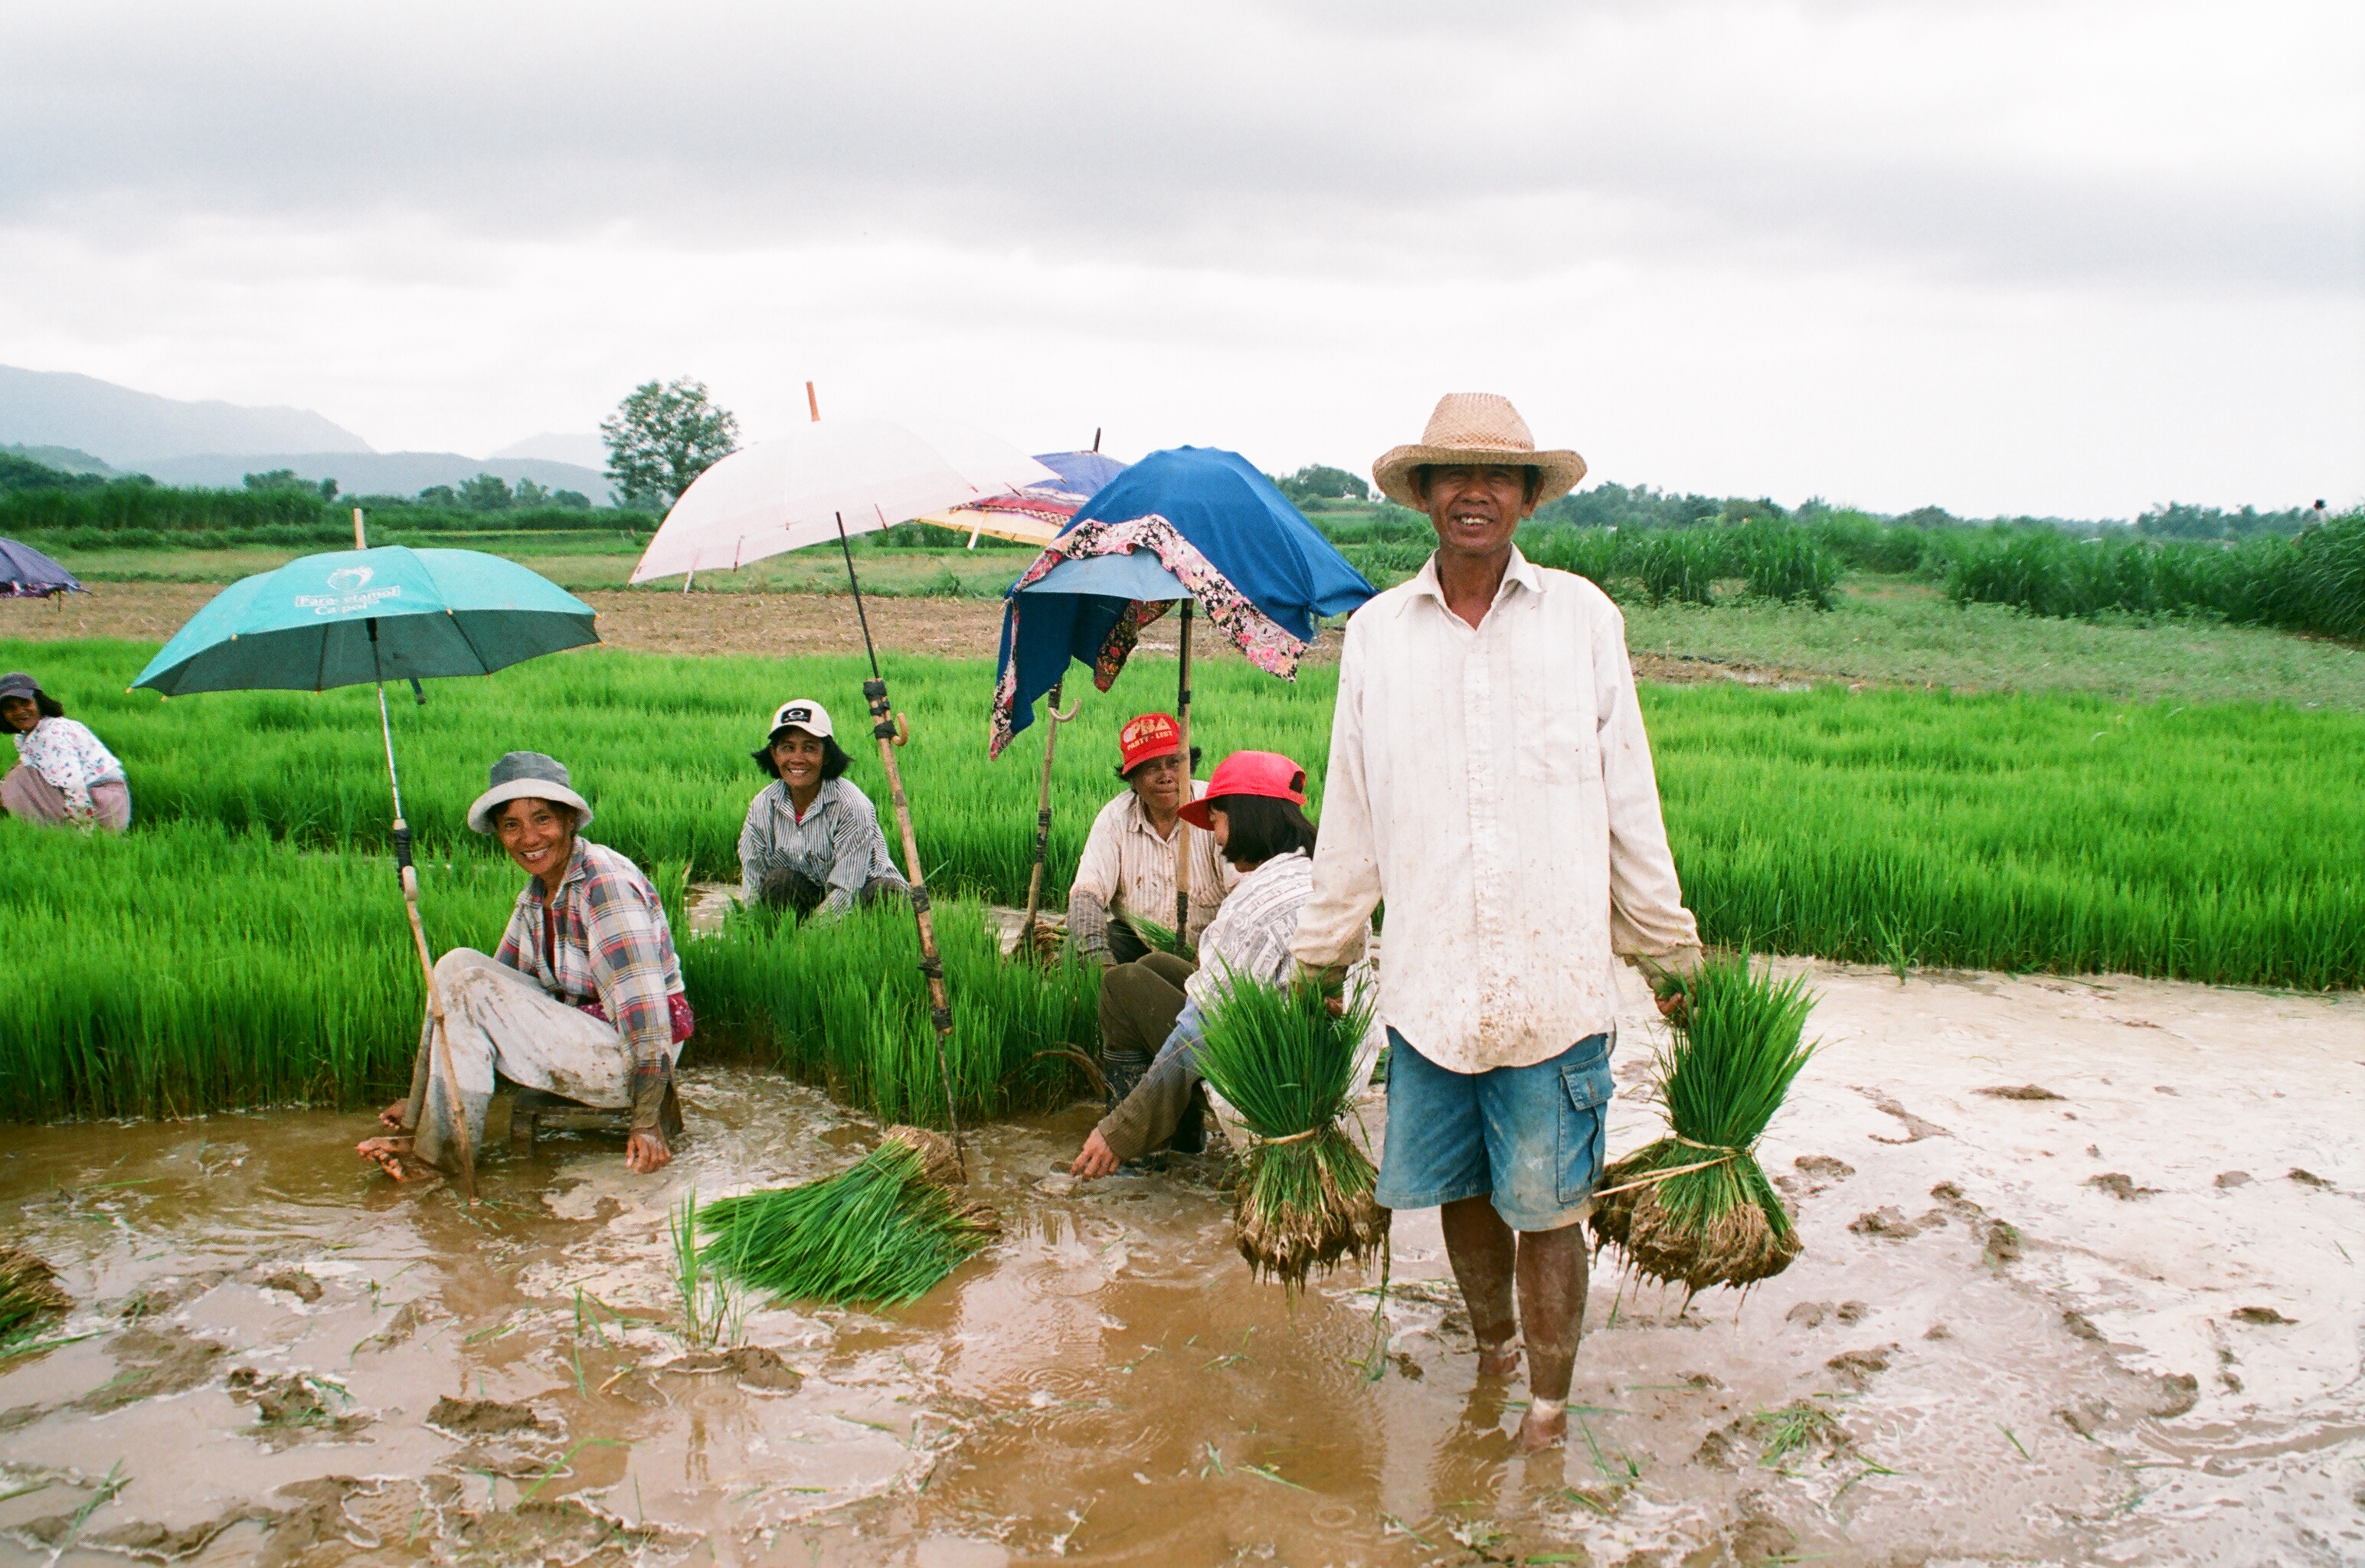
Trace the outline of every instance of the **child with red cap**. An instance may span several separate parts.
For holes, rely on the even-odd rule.
[[[1269,752],[1239,752],[1217,767],[1202,798],[1181,809],[1182,819],[1206,831],[1239,879],[1199,941],[1201,964],[1182,979],[1170,1004],[1161,997],[1112,994],[1104,979],[1102,1014],[1104,1051],[1114,1053],[1122,1042],[1160,1041],[1153,1065],[1100,1123],[1071,1166],[1072,1174],[1086,1179],[1109,1174],[1121,1163],[1169,1145],[1196,1152],[1194,1130],[1200,1080],[1193,1051],[1202,1035],[1203,1016],[1231,973],[1278,985],[1289,980],[1295,969],[1291,946],[1300,912],[1311,894],[1316,827],[1305,815],[1306,773],[1287,756]]]

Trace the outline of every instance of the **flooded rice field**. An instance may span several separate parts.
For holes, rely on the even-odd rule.
[[[1431,1214],[1399,1215],[1384,1316],[1373,1319],[1379,1270],[1334,1276],[1295,1302],[1248,1278],[1213,1159],[1079,1187],[1059,1173],[1091,1125],[1090,1110],[975,1133],[972,1184],[1002,1215],[1003,1237],[914,1308],[891,1315],[748,1306],[730,1354],[688,1349],[666,1253],[673,1204],[835,1171],[876,1137],[816,1092],[745,1070],[689,1073],[688,1148],[661,1178],[630,1176],[612,1139],[553,1137],[529,1159],[490,1158],[473,1212],[446,1190],[397,1191],[352,1157],[369,1117],[296,1112],[0,1133],[0,1231],[55,1262],[77,1305],[43,1349],[0,1361],[0,1560],[10,1562],[1004,1563],[1058,1559],[1112,1563],[2358,1562],[2365,1544],[2365,1003],[2131,980],[1916,976],[1815,965],[1824,1041],[1763,1150],[1799,1210],[1807,1255],[1746,1299],[1638,1290],[1598,1261],[1565,1452],[1515,1453],[1519,1387],[1480,1383]],[[1642,1081],[1652,1034],[1636,991],[1616,1062],[1622,1085]],[[1613,1148],[1653,1136],[1649,1106],[1621,1095]]]

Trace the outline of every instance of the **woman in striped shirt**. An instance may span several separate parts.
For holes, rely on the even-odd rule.
[[[794,699],[777,709],[766,744],[751,756],[776,780],[752,800],[737,848],[743,869],[743,901],[790,909],[800,918],[832,919],[883,896],[909,897],[909,886],[893,863],[873,804],[858,788],[843,778],[851,759],[835,740],[826,708],[810,699]]]

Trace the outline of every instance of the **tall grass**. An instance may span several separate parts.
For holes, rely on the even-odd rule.
[[[262,836],[194,824],[90,838],[0,818],[0,945],[19,970],[0,1029],[0,1117],[17,1120],[184,1114],[237,1105],[306,1103],[351,1107],[405,1087],[422,1013],[422,985],[391,862],[357,856],[297,854]],[[422,906],[437,946],[497,941],[520,883],[513,868],[469,860],[421,868]]]
[[[179,1114],[294,1103],[350,1108],[385,1100],[408,1085],[424,992],[390,861],[359,853],[308,853],[252,833],[185,823],[90,838],[0,818],[0,949],[18,956],[24,975],[0,1025],[0,1121]],[[834,924],[790,925],[757,913],[734,921],[717,938],[677,941],[700,1028],[685,1058],[748,1057],[823,1084],[859,1108],[913,1123],[943,1125],[945,1106],[909,911],[880,908]],[[1046,968],[1005,963],[977,905],[942,902],[936,923],[958,1024],[950,1064],[966,1120],[1064,1103],[1080,1085],[1072,1061],[1046,1050],[1096,1054],[1097,971],[1067,961]],[[505,927],[522,877],[509,862],[476,854],[421,866],[422,906],[434,948],[494,946]],[[678,868],[656,868],[675,930],[681,932]]]
[[[2202,615],[2354,641],[2365,639],[2365,512],[2353,512],[2297,535],[2256,535],[2236,543],[2166,543],[2142,539],[2080,540],[2046,530],[1984,539],[1964,550],[1950,566],[1947,590],[1957,601],[2003,603],[2046,616],[2091,618],[2113,611],[2136,615]]]
[[[739,911],[721,938],[680,944],[684,978],[708,1049],[746,1054],[827,1088],[835,1098],[886,1120],[932,1127],[947,1126],[945,1093],[913,919],[907,908],[883,905],[856,912],[833,924],[796,926],[765,911]],[[1046,966],[1005,961],[982,909],[972,902],[938,902],[934,925],[953,1008],[954,1032],[947,1064],[964,1123],[1068,1103],[1081,1088],[1076,1068],[1061,1051],[1097,1056],[1097,969],[1065,958]]]
[[[2078,972],[2110,969],[2229,983],[2351,986],[2365,980],[2365,813],[2355,810],[2354,758],[2365,753],[2365,718],[2261,705],[2124,705],[2090,697],[1768,691],[1715,685],[1642,690],[1666,815],[1687,899],[1713,940],[1854,960]],[[806,693],[858,712],[860,666],[851,659],[674,658],[598,650],[535,661],[482,681],[437,683],[425,708],[397,704],[410,820],[437,852],[482,845],[461,823],[491,756],[523,746],[566,759],[600,811],[591,834],[647,864],[693,863],[700,877],[736,877],[735,834],[760,778],[745,756],[772,703]],[[307,846],[384,842],[383,766],[369,693],[226,694],[164,702],[121,689],[152,648],[92,643],[0,644],[0,667],[30,668],[127,761],[141,834],[175,819],[258,827]],[[914,733],[902,761],[932,883],[1016,903],[1026,890],[1035,816],[1034,732],[998,764],[983,760],[988,663],[895,659],[889,675]],[[1314,666],[1287,686],[1227,659],[1198,669],[1193,727],[1214,758],[1244,745],[1285,752],[1306,765],[1319,798],[1336,672]],[[1171,700],[1172,663],[1140,658],[1108,696],[1091,692],[1059,750],[1047,888],[1067,886],[1093,812],[1115,791],[1114,731],[1127,713]],[[851,778],[883,802],[876,756],[857,755]]]

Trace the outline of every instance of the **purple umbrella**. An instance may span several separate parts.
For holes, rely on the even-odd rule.
[[[61,565],[37,550],[15,541],[0,537],[0,597],[44,597],[68,592],[86,591],[77,579]]]

